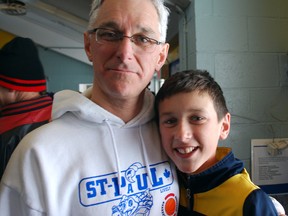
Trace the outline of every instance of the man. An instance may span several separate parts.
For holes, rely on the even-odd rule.
[[[86,97],[76,92],[66,90],[55,94],[53,110],[53,121],[25,137],[11,158],[1,183],[0,194],[0,203],[1,215],[78,215],[176,215],[179,197],[176,174],[175,170],[161,147],[158,131],[154,120],[154,96],[146,87],[152,78],[155,71],[159,71],[167,58],[169,45],[165,43],[168,15],[168,11],[163,4],[163,0],[107,0],[101,1],[95,0],[92,5],[89,28],[84,34],[85,49],[88,57],[93,64],[94,72],[93,89]]]
[[[26,134],[44,124],[49,122],[51,118],[52,102],[52,98],[45,94],[46,90],[46,82],[43,68],[39,58],[37,48],[32,40],[28,38],[16,37],[4,46],[0,51],[0,180],[10,157],[12,153],[20,141]]]

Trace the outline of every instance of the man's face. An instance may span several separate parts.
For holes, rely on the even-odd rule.
[[[142,51],[130,39],[125,37],[120,41],[113,44],[100,44],[96,42],[95,34],[91,34],[85,33],[85,48],[88,58],[92,61],[94,69],[94,83],[93,88],[97,89],[97,94],[103,94],[107,97],[121,99],[137,98],[142,91],[147,87],[155,71],[159,71],[165,62],[168,53],[169,45],[165,44],[156,45],[155,51],[151,52]],[[136,34],[140,34],[154,39],[159,40],[160,36],[159,27],[159,20],[157,12],[152,3],[148,0],[123,0],[119,1],[105,0],[100,8],[94,28],[106,28],[120,32],[127,36],[131,36]]]
[[[219,121],[211,97],[206,93],[191,92],[187,93],[184,93],[179,93],[165,99],[159,103],[159,124],[162,142],[163,147],[168,155],[182,172],[190,174],[195,174],[204,171],[216,163],[216,151],[219,139],[225,139],[228,135],[230,127],[230,114],[226,114],[224,118]]]

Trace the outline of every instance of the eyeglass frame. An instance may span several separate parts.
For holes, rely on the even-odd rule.
[[[86,31],[90,34],[92,34],[96,33],[95,35],[96,37],[96,42],[100,43],[98,44],[104,44],[100,42],[99,41],[96,32],[99,30],[105,30],[110,31],[114,33],[115,33],[116,38],[115,39],[117,40],[105,40],[103,41],[112,42],[117,42],[121,41],[125,38],[127,38],[138,47],[143,48],[143,50],[151,45],[160,45],[165,43],[163,42],[161,42],[155,39],[148,37],[144,35],[139,34],[135,34],[131,36],[125,35],[121,32],[113,29],[101,27],[97,28],[96,28]],[[148,41],[148,46],[145,47],[145,46],[142,47],[137,44],[134,37],[139,36]]]

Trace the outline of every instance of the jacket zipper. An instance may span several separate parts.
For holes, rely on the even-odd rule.
[[[187,208],[190,210],[191,210],[191,191],[189,187],[190,183],[190,177],[189,175],[187,179],[188,183],[187,185],[188,187],[186,189],[186,197],[188,200],[188,204]]]

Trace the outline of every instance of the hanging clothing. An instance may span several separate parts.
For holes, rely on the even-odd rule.
[[[1,107],[0,112],[0,180],[2,176],[6,166],[14,150],[25,135],[44,124],[48,123],[51,119],[52,104],[53,100],[51,96],[46,95],[36,99],[28,100],[15,103],[11,104]]]

